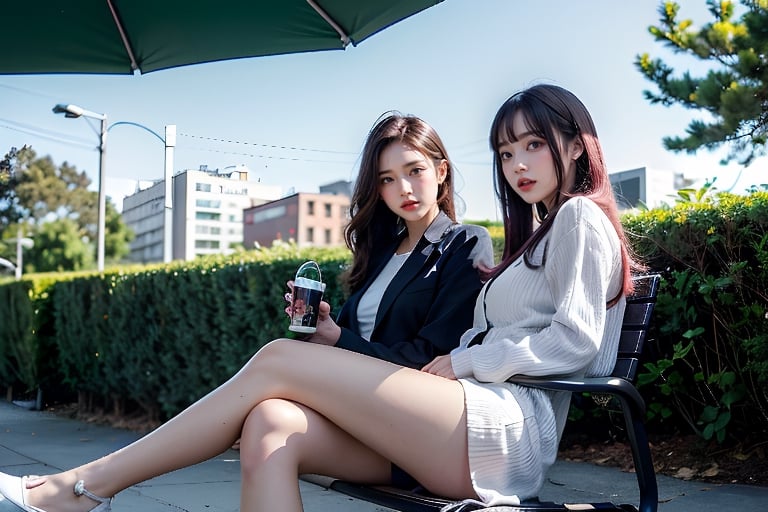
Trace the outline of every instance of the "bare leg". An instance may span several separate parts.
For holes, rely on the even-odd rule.
[[[241,448],[241,511],[272,510],[302,510],[297,475],[307,473],[321,474],[338,478],[374,483],[389,483],[391,463],[312,409],[297,403],[278,399],[271,399],[261,403],[249,414],[243,429]]]
[[[132,485],[161,474],[206,460],[226,450],[237,438],[249,413],[260,403],[271,398],[280,398],[302,404],[314,410],[385,458],[394,461],[434,492],[456,497],[473,496],[468,467],[463,389],[459,383],[336,348],[288,340],[281,340],[267,345],[234,377],[152,433],[126,447],[100,459],[64,473],[50,476],[46,483],[29,491],[29,503],[51,512],[89,510],[94,503],[75,498],[71,491],[73,483],[82,478],[89,490],[97,495],[110,496]]]

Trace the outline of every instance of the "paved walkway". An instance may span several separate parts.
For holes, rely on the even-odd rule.
[[[17,475],[49,473],[81,464],[115,450],[137,439],[139,435],[132,432],[63,418],[46,412],[30,411],[0,400],[0,471]],[[118,495],[113,504],[114,512],[140,511],[145,512],[231,512],[239,510],[239,452],[229,451],[222,455],[203,463],[162,476],[132,487]],[[552,469],[541,495],[542,500],[564,502],[591,501],[607,501],[638,504],[635,476],[616,469],[581,463],[558,462]],[[659,475],[659,512],[721,512],[725,510],[768,511],[768,488],[733,485],[718,485],[683,481]],[[390,510],[362,501],[356,500],[302,480],[300,486],[306,512],[386,512]]]

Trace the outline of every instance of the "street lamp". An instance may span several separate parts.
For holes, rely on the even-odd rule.
[[[176,145],[176,125],[165,125],[165,137],[164,141],[165,145],[164,182],[165,193],[164,208],[164,262],[168,263],[172,260],[173,242],[173,218],[172,214],[173,206],[173,182],[172,177],[173,169],[174,149]]]
[[[4,266],[8,266],[13,268],[15,272],[15,279],[20,280],[22,275],[23,267],[23,248],[30,248],[34,246],[34,241],[29,238],[23,237],[22,227],[18,228],[18,237],[9,239],[10,242],[16,242],[16,264],[14,265],[7,260],[0,258],[0,263]]]
[[[99,272],[103,272],[104,268],[105,244],[105,223],[106,207],[105,184],[105,161],[107,126],[107,118],[106,114],[100,114],[87,110],[75,105],[58,104],[52,109],[54,113],[63,114],[68,118],[74,118],[83,117],[101,120],[99,152],[100,153],[99,170],[98,199],[97,247],[97,268]]]
[[[30,248],[34,246],[33,240],[28,238],[22,237],[21,229],[19,230],[18,236],[16,240],[17,250],[17,264],[15,272],[15,276],[16,280],[21,279],[23,268],[23,248]]]

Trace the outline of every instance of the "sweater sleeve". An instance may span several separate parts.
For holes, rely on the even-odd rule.
[[[414,339],[388,340],[384,343],[366,340],[350,329],[344,327],[336,346],[412,368],[420,368],[439,355],[446,354],[457,345],[461,334],[471,326],[473,306],[482,283],[477,270],[478,265],[489,266],[493,265],[493,250],[490,236],[486,228],[464,225],[441,255],[433,267],[440,273],[429,309]]]
[[[569,200],[561,209],[547,237],[546,260],[542,268],[530,269],[523,264],[509,267],[505,272],[518,272],[522,278],[514,281],[524,289],[514,290],[517,302],[510,301],[505,307],[526,307],[527,295],[537,295],[547,307],[539,311],[531,311],[527,314],[536,319],[536,328],[523,328],[514,323],[491,328],[482,344],[467,348],[465,342],[451,353],[453,369],[458,377],[472,377],[485,382],[501,382],[516,374],[536,376],[572,374],[583,371],[595,357],[602,341],[606,315],[606,304],[620,279],[621,262],[618,238],[598,207],[588,199]],[[530,285],[544,288],[540,290],[524,290],[528,277]]]

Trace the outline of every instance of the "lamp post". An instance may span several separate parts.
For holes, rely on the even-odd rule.
[[[23,267],[23,248],[30,248],[34,246],[34,242],[32,239],[24,237],[23,236],[21,225],[18,230],[18,236],[14,239],[12,238],[8,240],[16,243],[16,264],[14,265],[15,277],[16,280],[20,280],[22,275]]]
[[[54,113],[63,114],[68,118],[74,118],[83,117],[101,120],[99,152],[100,153],[99,168],[98,205],[97,240],[97,268],[99,272],[103,272],[104,268],[105,244],[105,224],[106,206],[105,183],[105,160],[107,128],[107,118],[106,114],[100,114],[87,110],[75,105],[58,104],[52,109]]]
[[[172,261],[173,241],[173,217],[172,213],[173,207],[173,181],[172,177],[173,173],[173,169],[174,149],[176,145],[176,125],[166,125],[165,130],[165,141],[164,186],[165,190],[164,211],[164,262],[168,263]]]

